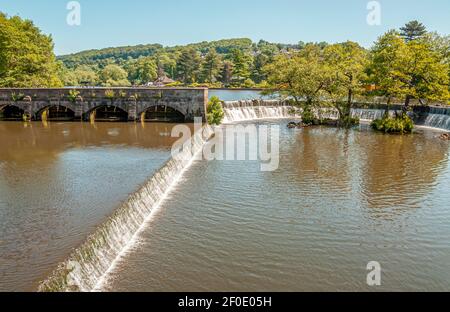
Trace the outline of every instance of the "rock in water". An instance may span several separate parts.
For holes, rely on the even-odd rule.
[[[288,128],[291,129],[297,128],[301,127],[301,123],[290,122],[288,125]]]

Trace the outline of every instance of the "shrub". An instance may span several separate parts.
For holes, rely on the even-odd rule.
[[[70,90],[68,94],[68,98],[70,102],[75,103],[77,98],[80,94],[80,92],[76,90]]]
[[[406,113],[401,113],[403,114],[393,117],[391,117],[387,114],[381,119],[376,120],[372,122],[371,126],[374,130],[383,132],[388,133],[398,133],[403,134],[412,132],[414,128],[414,124],[412,120]]]
[[[23,101],[25,97],[26,96],[22,93],[16,94],[14,91],[11,95],[11,97],[12,101],[16,102],[19,101]]]
[[[212,125],[220,125],[222,122],[224,118],[224,113],[222,105],[220,99],[215,96],[210,99],[210,100],[208,104],[207,111],[207,119],[209,124]]]
[[[255,82],[249,78],[245,80],[243,84],[244,88],[254,88],[255,86]]]
[[[113,100],[115,97],[115,92],[112,90],[106,90],[105,93],[105,97],[111,100]]]
[[[303,108],[302,117],[302,123],[306,125],[312,125],[316,123],[318,119],[315,117],[314,113],[310,107],[305,107]]]
[[[345,117],[340,118],[338,122],[339,126],[347,128],[350,128],[356,126],[360,124],[360,119],[356,117],[347,116],[343,116]]]

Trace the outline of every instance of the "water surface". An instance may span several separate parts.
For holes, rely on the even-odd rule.
[[[450,209],[450,185],[449,144],[436,138],[439,133],[419,130],[415,135],[392,136],[373,133],[366,125],[356,130],[339,130],[331,128],[317,128],[288,130],[285,122],[276,121],[281,127],[281,166],[276,172],[261,172],[258,162],[219,161],[195,163],[140,238],[140,242],[121,262],[109,279],[109,284],[105,290],[120,291],[363,291],[370,290],[393,291],[442,291],[450,289]],[[366,265],[371,261],[379,261],[383,270],[382,287],[369,288],[366,283]],[[273,122],[258,122],[265,125]]]
[[[0,122],[0,291],[12,291],[35,290],[38,282],[44,279],[68,255],[71,250],[81,244],[86,238],[102,222],[170,157],[170,149],[174,140],[170,136],[172,126],[168,124],[99,123],[92,125],[88,123],[52,123],[45,125],[38,123],[25,124],[18,122]]]

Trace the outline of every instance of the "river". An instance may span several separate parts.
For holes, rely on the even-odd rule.
[[[445,291],[450,289],[450,212],[448,208],[450,183],[449,142],[438,139],[440,131],[420,128],[412,135],[392,136],[373,133],[366,124],[350,131],[321,127],[305,129],[287,129],[288,119],[254,120],[256,127],[280,126],[280,164],[276,171],[263,172],[258,161],[209,161],[195,160],[180,164],[169,163],[171,146],[176,139],[170,137],[172,124],[110,123],[38,123],[0,122],[0,291],[33,291],[94,232],[111,217],[122,218],[90,240],[93,245],[120,249],[87,256],[78,277],[95,279],[83,284],[85,290],[96,286],[99,291],[373,291]],[[371,261],[378,261],[382,268],[382,286],[374,288],[366,284],[366,265]],[[209,92],[226,100],[244,100],[251,94],[226,94]],[[147,209],[147,205],[157,205],[158,209]],[[100,261],[92,259],[99,255],[105,255]],[[242,126],[253,121],[237,122]]]

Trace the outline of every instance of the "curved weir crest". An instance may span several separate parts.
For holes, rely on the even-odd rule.
[[[212,134],[211,128],[206,126],[191,137],[192,151],[183,151],[176,158],[172,158],[160,169],[135,193],[104,223],[79,247],[75,249],[68,259],[61,263],[51,276],[40,284],[38,291],[43,292],[86,291],[97,291],[103,288],[107,275],[114,270],[118,262],[136,242],[139,234],[151,220],[169,194],[181,179],[184,173],[192,164],[208,139]]]
[[[262,119],[273,119],[300,118],[300,116],[293,114],[294,108],[283,101],[277,100],[245,100],[243,101],[228,101],[223,103],[224,115],[225,113],[224,123],[229,123]],[[417,126],[431,128],[444,131],[450,131],[450,108],[446,114],[443,109],[431,109],[430,113],[426,114],[425,118],[417,123]],[[357,117],[362,121],[370,122],[376,119],[381,119],[385,113],[385,109],[352,108],[352,116]],[[316,109],[316,115],[325,118],[336,119],[340,116],[337,110],[330,108]],[[395,111],[390,109],[389,114],[395,116]]]
[[[225,115],[223,123],[228,123],[242,121],[247,121],[260,119],[287,118],[295,117],[291,113],[293,108],[282,101],[274,100],[248,100],[246,101],[238,101],[224,102],[223,106]]]

